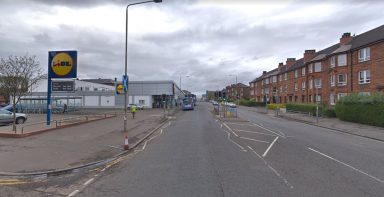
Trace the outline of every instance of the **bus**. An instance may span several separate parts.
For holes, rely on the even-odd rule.
[[[194,110],[194,104],[195,106],[193,99],[194,98],[187,98],[189,97],[185,98],[182,100],[182,110]]]

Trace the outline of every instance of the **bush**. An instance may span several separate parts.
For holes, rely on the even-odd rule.
[[[362,124],[366,124],[384,127],[384,94],[375,94],[370,96],[353,94],[342,98],[336,105],[335,109],[337,117],[341,120],[360,123]]]
[[[305,112],[310,113],[314,115],[316,115],[316,104],[302,104],[292,103],[288,103],[287,105],[286,103],[286,108],[288,111]],[[323,107],[319,106],[319,115]]]
[[[322,111],[322,115],[326,117],[330,117],[332,118],[336,117],[336,114],[335,109],[331,108],[323,108]]]
[[[268,103],[267,108],[273,110],[282,108],[286,108],[286,105],[284,104],[269,104]]]

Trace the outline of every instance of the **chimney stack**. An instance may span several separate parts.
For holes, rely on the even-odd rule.
[[[296,59],[294,58],[287,58],[286,63],[286,64],[288,68],[294,65],[296,61]]]
[[[268,74],[267,73],[267,71],[263,71],[263,74],[262,75]]]
[[[340,39],[340,45],[345,45],[352,41],[353,36],[352,38],[351,33],[347,32],[348,33],[344,33]]]
[[[316,54],[316,50],[312,49],[313,50],[305,50],[304,57],[304,61],[305,63],[309,61],[314,58]]]

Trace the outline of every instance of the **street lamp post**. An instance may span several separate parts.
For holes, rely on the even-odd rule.
[[[179,83],[181,91],[182,91],[181,83],[182,81],[182,75],[180,75],[180,79]],[[188,76],[184,76],[188,78],[190,76],[186,75]]]
[[[161,0],[152,0],[150,1],[145,1],[134,3],[128,4],[126,7],[126,18],[125,41],[125,69],[124,76],[127,77],[127,54],[128,30],[128,9],[130,6],[147,3],[152,3],[152,2],[156,3],[160,3],[163,1]],[[127,91],[125,91],[124,96],[124,131],[126,134],[127,130]],[[127,88],[128,90],[128,87]]]

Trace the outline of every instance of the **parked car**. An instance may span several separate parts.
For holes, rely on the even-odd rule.
[[[9,124],[13,122],[13,112],[7,111],[9,110],[1,109],[0,110],[0,124]],[[27,119],[27,115],[23,113],[16,113],[16,124],[23,124]]]
[[[5,106],[0,108],[1,111],[2,109],[5,110],[12,112],[13,112],[13,105],[11,104],[9,104]],[[16,106],[16,112],[18,112],[22,110],[22,106],[18,104]]]
[[[142,105],[133,104],[129,104],[127,107],[128,110],[130,110],[133,105],[137,107],[135,108],[138,110],[144,110],[144,106]]]

